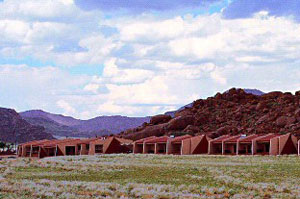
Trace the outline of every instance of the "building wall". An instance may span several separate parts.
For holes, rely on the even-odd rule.
[[[191,153],[194,154],[207,154],[208,152],[208,140],[207,136],[195,136],[197,137],[192,137],[191,140]]]
[[[279,139],[280,138],[276,137],[270,140],[270,153],[268,154],[273,155],[278,155],[279,153]]]
[[[133,153],[143,153],[143,144],[139,144],[135,143],[133,145]]]
[[[297,144],[296,137],[292,136],[294,135],[288,134],[287,135],[281,136],[279,139],[280,144],[279,153],[280,155],[287,154],[297,154]]]
[[[186,139],[182,141],[182,150],[181,154],[183,155],[187,155],[191,154],[191,139]]]
[[[83,144],[81,144],[80,156],[81,155],[88,155],[89,151],[89,149],[87,149],[87,144],[85,143]]]

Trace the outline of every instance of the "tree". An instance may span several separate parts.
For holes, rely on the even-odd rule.
[[[3,152],[6,146],[6,144],[4,142],[0,141],[0,147],[2,150]]]

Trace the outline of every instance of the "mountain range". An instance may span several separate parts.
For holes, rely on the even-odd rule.
[[[49,113],[42,110],[31,110],[18,113],[12,109],[0,108],[0,139],[5,141],[14,142],[20,142],[38,139],[51,139],[63,137],[90,137],[115,134],[127,132],[137,127],[142,129],[150,123],[151,117],[141,117],[111,116],[102,116],[86,120],[75,119],[75,118],[58,114]],[[177,110],[164,113],[165,116],[169,116],[169,118],[174,118],[180,112],[184,111],[184,110],[193,108],[195,101],[182,107]],[[244,89],[244,92],[250,94],[257,96],[263,95],[264,93],[255,89]]]
[[[4,142],[16,143],[20,143],[33,140],[48,139],[54,139],[54,138],[50,133],[46,132],[45,128],[41,126],[36,126],[29,123],[20,116],[15,110],[11,109],[4,108],[0,108],[0,140]]]
[[[72,117],[49,113],[41,110],[31,110],[20,113],[21,117],[29,123],[36,126],[43,126],[47,132],[57,137],[90,137],[114,134],[116,134],[129,128],[133,128],[142,124],[150,121],[150,117],[138,117],[114,116],[101,116],[87,120],[76,119]]]

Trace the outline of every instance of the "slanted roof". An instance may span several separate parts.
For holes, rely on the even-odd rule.
[[[38,146],[49,147],[54,147],[59,144],[68,143],[74,143],[76,144],[80,142],[82,140],[78,139],[64,139],[62,140],[49,140],[49,141],[44,143],[38,144]]]
[[[98,137],[93,138],[83,139],[82,139],[80,143],[81,144],[88,144],[93,141],[98,139]]]
[[[175,143],[178,142],[176,143],[180,142],[181,144],[182,140],[184,140],[193,137],[190,135],[184,135],[182,136],[176,137],[171,140],[171,143]]]
[[[50,141],[50,140],[45,139],[43,140],[36,140],[24,143],[18,145],[24,145],[24,146],[28,145],[32,145],[45,142]]]
[[[252,140],[261,136],[262,135],[256,134],[252,134],[254,135],[250,135],[246,137],[241,137],[239,140],[240,143],[252,143]]]
[[[240,139],[242,135],[235,135],[237,136],[232,136],[224,140],[222,140],[226,143],[235,143]]]
[[[96,139],[91,141],[90,143],[97,144],[104,144],[104,142],[108,139],[103,137],[99,137],[97,138]]]
[[[129,145],[133,143],[133,141],[128,139],[121,138],[115,137],[121,144],[125,145]]]
[[[262,136],[257,138],[256,141],[261,142],[268,142],[273,138],[280,136],[276,134],[267,134],[269,135]]]
[[[152,139],[157,138],[156,136],[151,136],[149,137],[143,138],[136,141],[134,142],[137,144],[143,144],[144,142],[144,141]]]
[[[167,136],[161,136],[163,137],[158,137],[153,139],[147,140],[145,142],[146,144],[161,143],[166,143],[168,141],[169,137]]]
[[[223,141],[224,140],[225,140],[230,137],[232,136],[229,135],[225,135],[218,137],[210,141],[210,142],[215,143],[222,143]]]

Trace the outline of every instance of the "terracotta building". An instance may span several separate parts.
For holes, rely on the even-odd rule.
[[[224,148],[223,147],[223,141],[231,137],[230,135],[224,135],[219,137],[218,137],[209,141],[208,148],[208,154],[221,154],[225,153],[223,151]]]
[[[300,139],[298,142],[296,137],[291,134],[280,135],[278,134],[274,134],[260,135],[256,134],[254,135],[238,135],[232,136],[228,135],[224,135],[214,139],[211,139],[204,135],[197,136],[185,135],[177,137],[170,137],[166,136],[158,137],[153,136],[138,140],[134,142],[126,139],[115,137],[105,137],[85,139],[42,140],[29,142],[18,145],[17,155],[20,157],[35,157],[39,158],[55,156],[78,155],[87,155],[104,154],[121,153],[168,154],[180,155],[203,154],[244,155],[273,155],[296,154],[300,155]]]
[[[264,135],[256,138],[252,140],[252,155],[257,155],[255,154],[264,155],[270,155],[271,153],[271,151],[273,151],[275,150],[273,149],[277,147],[273,144],[271,142],[272,139],[277,137],[280,135],[276,134],[271,134]]]
[[[81,140],[79,139],[66,139],[62,140],[45,140],[29,142],[22,144],[18,146],[18,156],[21,157],[36,157],[40,158],[52,156],[74,155],[79,155],[80,153],[80,146]]]
[[[297,138],[291,134],[289,133],[284,135],[283,135],[272,138],[270,142],[271,144],[270,151],[270,155],[280,155],[293,154],[297,154],[298,150],[297,149]]]
[[[173,138],[169,138],[167,146],[167,154],[182,155],[182,152],[186,150],[188,150],[184,148],[191,147],[186,145],[188,144],[183,144],[184,140],[188,140],[193,136],[189,135],[184,135],[182,136],[181,136]]]
[[[121,138],[113,137],[103,138],[101,137],[90,142],[89,147],[89,155],[102,154],[124,153],[131,153],[133,149],[133,144],[132,140],[125,139]]]
[[[18,145],[18,151],[17,153],[19,157],[37,157],[39,158],[55,156],[81,155],[92,155],[100,153],[128,153],[132,152],[132,141],[120,138],[112,137],[107,138],[76,139],[51,140],[46,140],[34,141],[25,143]]]
[[[143,153],[146,154],[152,153],[157,154],[167,154],[167,144],[169,137],[167,136],[163,136],[161,137],[156,137],[152,139],[145,140],[143,144]]]
[[[254,139],[259,137],[262,135],[256,134],[252,134],[254,135],[245,136],[241,136],[237,141],[237,155],[252,155],[252,140],[254,140]]]
[[[208,142],[209,138],[208,137],[204,135],[192,137],[191,135],[182,135],[184,136],[174,137],[170,137],[166,136],[158,137],[153,136],[135,141],[133,145],[133,149],[134,153],[155,154],[171,154],[178,155],[201,154],[206,154],[208,151]]]
[[[298,156],[300,156],[300,139],[298,142]]]
[[[237,153],[237,143],[239,139],[243,137],[242,135],[235,135],[237,136],[232,136],[224,140],[223,139],[222,146],[222,155],[236,155]]]
[[[199,154],[207,154],[208,152],[208,147],[210,138],[209,138],[205,135],[198,135],[200,136],[191,137],[187,139],[182,140],[182,155]]]
[[[37,144],[41,144],[41,143],[49,141],[50,140],[40,140],[36,141],[32,141],[25,143],[19,144],[17,148],[17,153],[18,157],[31,157],[32,155],[32,146],[35,146]],[[39,152],[39,149],[38,150]]]
[[[133,143],[133,153],[137,154],[140,153],[140,154],[143,153],[144,146],[144,142],[147,140],[153,139],[158,137],[154,136],[151,136],[151,137],[144,138],[136,141]]]

